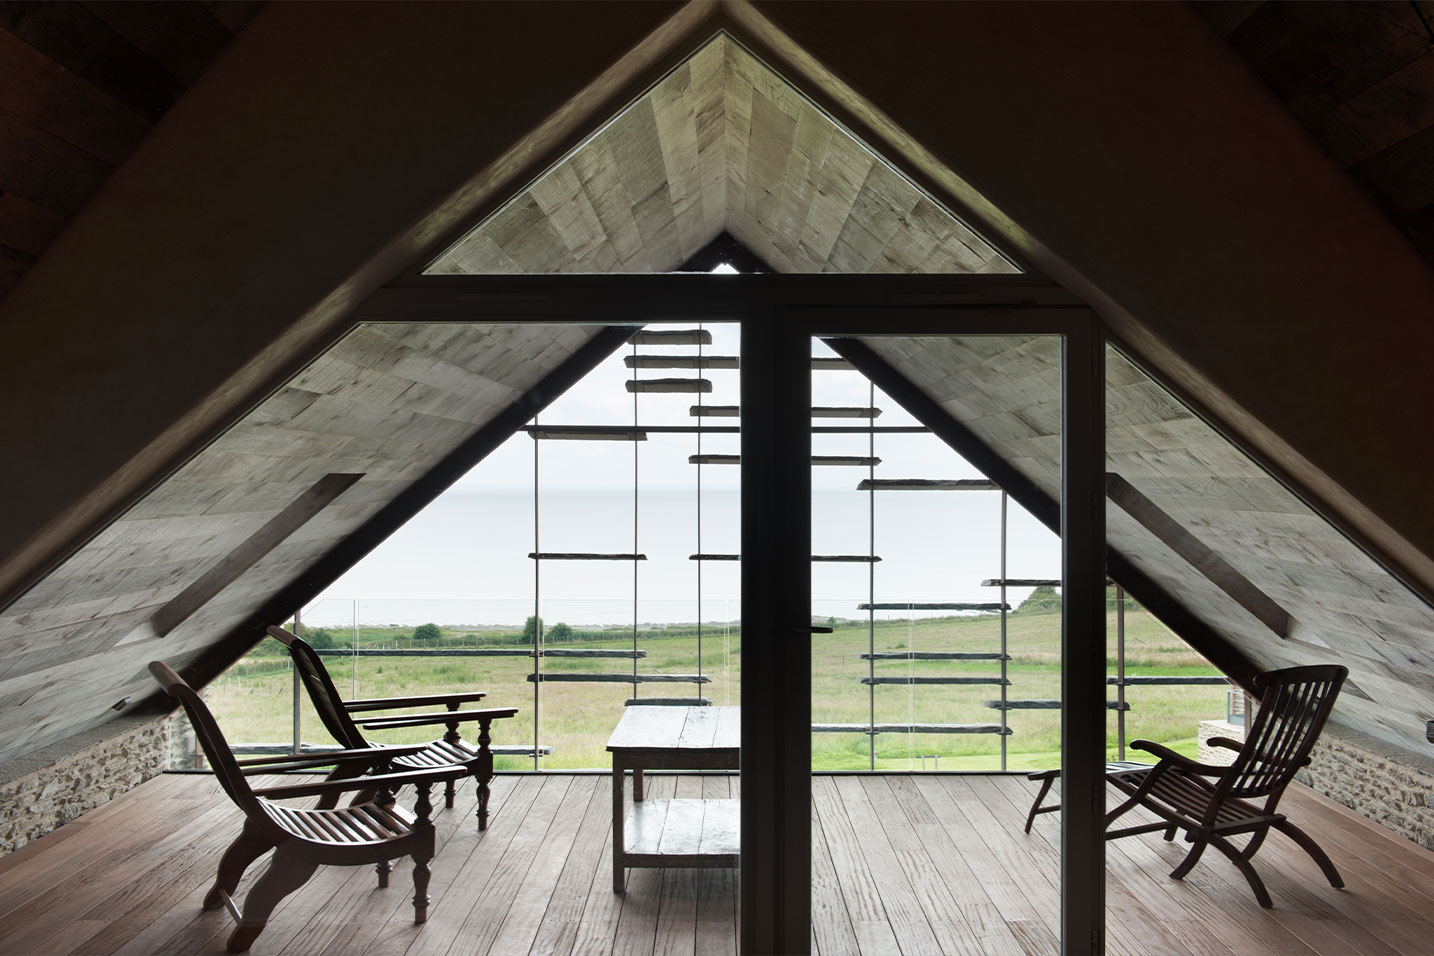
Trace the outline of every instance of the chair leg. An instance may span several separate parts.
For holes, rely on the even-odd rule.
[[[478,738],[479,750],[479,757],[475,774],[477,782],[477,814],[479,831],[486,831],[488,824],[489,812],[490,782],[494,774],[492,753],[490,748],[491,742],[491,719],[479,719],[480,729]]]
[[[1170,874],[1171,878],[1179,880],[1184,878],[1193,868],[1199,860],[1208,844],[1205,840],[1196,839],[1183,861]]]
[[[1289,821],[1287,820],[1274,824],[1274,826],[1297,843],[1319,866],[1332,887],[1343,888],[1344,882],[1333,863],[1313,839]]]
[[[378,888],[384,889],[389,887],[390,879],[390,874],[393,868],[390,861],[384,860],[376,864],[376,871],[378,879]]]
[[[478,776],[477,791],[477,808],[476,813],[478,821],[478,827],[479,831],[485,831],[488,826],[489,812],[488,808],[490,796],[490,782],[492,775],[491,770],[485,775]]]
[[[1035,818],[1039,812],[1043,801],[1051,789],[1055,779],[1055,776],[1048,776],[1042,781],[1037,795],[1034,800],[1025,823],[1024,831],[1029,835]]]
[[[1272,908],[1272,901],[1260,877],[1253,867],[1240,851],[1223,838],[1216,836],[1210,842],[1233,862],[1241,871],[1255,895],[1261,907],[1266,908]]]
[[[219,864],[215,883],[204,899],[202,908],[207,911],[222,907],[224,895],[232,896],[240,880],[250,864],[274,847],[273,843],[261,835],[246,822],[242,832],[225,851]]]
[[[415,892],[414,896],[415,924],[425,923],[427,916],[427,911],[430,900],[427,892],[431,875],[427,859],[414,854],[414,872],[413,876]]]
[[[1269,833],[1269,827],[1266,827],[1253,833],[1250,840],[1242,851],[1242,854],[1246,860],[1251,860],[1262,845]]]
[[[229,938],[227,948],[229,952],[246,951],[263,930],[272,911],[282,899],[303,885],[316,870],[318,864],[308,860],[296,859],[281,846],[276,852],[265,873],[248,893],[240,922]]]
[[[1106,814],[1104,820],[1104,826],[1108,830],[1112,822],[1139,804],[1140,800],[1136,798],[1130,798]]]

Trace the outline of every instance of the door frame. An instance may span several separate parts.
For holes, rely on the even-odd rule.
[[[772,410],[743,420],[743,618],[748,641],[778,639],[760,668],[743,674],[741,950],[746,953],[807,953],[810,948],[810,472],[810,337],[814,335],[983,335],[1045,334],[1062,336],[1062,443],[1061,516],[1063,579],[1061,922],[1063,953],[1100,953],[1104,944],[1104,774],[1105,737],[1104,566],[1104,338],[1099,320],[1079,299],[1040,277],[1027,275],[670,275],[412,276],[397,280],[363,300],[334,339],[362,322],[623,325],[678,321],[737,321],[743,324],[743,406]],[[776,488],[774,499],[762,504],[751,488]],[[759,618],[774,624],[765,634],[754,624]]]
[[[1061,944],[1065,953],[1104,952],[1105,869],[1104,812],[1106,733],[1104,474],[1104,343],[1094,314],[1084,307],[993,308],[989,305],[773,305],[744,317],[742,324],[742,609],[745,661],[742,684],[741,953],[808,953],[811,947],[811,579],[810,570],[811,340],[819,336],[1050,335],[1061,337],[1062,761],[1063,805],[1061,836]],[[897,278],[888,287],[899,300],[902,284]],[[762,667],[751,667],[759,647]]]

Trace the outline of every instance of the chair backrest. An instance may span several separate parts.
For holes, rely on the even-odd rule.
[[[287,647],[301,680],[320,719],[332,737],[349,749],[360,749],[369,745],[344,708],[339,694],[321,660],[313,648],[300,638],[277,626],[270,626],[266,632]]]
[[[198,694],[175,672],[161,661],[153,661],[148,666],[150,672],[166,693],[178,700],[186,712],[198,739],[222,787],[234,802],[251,815],[259,810],[258,798],[254,796],[217,723]]]
[[[1278,796],[1303,765],[1319,736],[1348,672],[1342,665],[1312,665],[1266,672],[1255,677],[1255,688],[1260,695],[1259,709],[1253,724],[1248,727],[1245,743],[1226,778],[1226,793],[1239,798]]]

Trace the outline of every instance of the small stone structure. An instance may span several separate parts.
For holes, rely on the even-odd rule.
[[[1208,742],[1211,737],[1224,737],[1238,741],[1244,741],[1245,728],[1241,725],[1230,723],[1224,720],[1205,720],[1198,723],[1198,746],[1197,759],[1202,763],[1215,766],[1228,766],[1233,762],[1237,752],[1225,748],[1212,746]]]
[[[125,716],[17,759],[0,768],[0,855],[7,854],[163,772],[170,762],[170,716],[152,711]]]
[[[1299,774],[1297,779],[1392,831],[1430,850],[1434,850],[1434,759],[1331,722],[1327,724],[1314,752],[1310,767]]]

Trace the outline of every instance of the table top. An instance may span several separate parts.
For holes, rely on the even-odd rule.
[[[740,747],[740,706],[710,707],[633,706],[626,709],[606,748],[611,752],[650,751],[729,750],[735,753]]]

